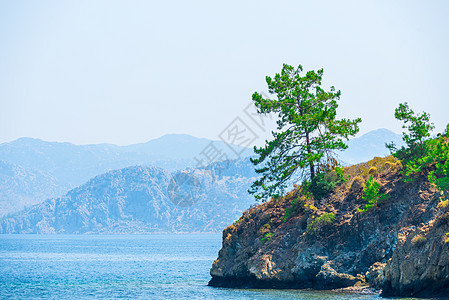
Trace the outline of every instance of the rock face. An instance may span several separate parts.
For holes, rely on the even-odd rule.
[[[215,175],[213,170],[196,169],[180,171],[172,173],[156,167],[142,167],[138,166],[109,172],[92,179],[85,184],[72,190],[62,197],[48,200],[16,214],[0,219],[0,233],[135,233],[158,232],[216,232],[239,217],[242,211],[251,205],[253,201],[246,191],[254,179],[237,175],[233,176]]]
[[[442,211],[436,218],[421,226],[398,234],[398,243],[393,255],[384,271],[385,280],[383,286],[383,296],[406,296],[429,297],[449,296],[449,239],[447,243],[446,241],[449,237],[446,235],[449,231],[449,213]]]
[[[362,187],[357,187],[360,177],[354,178],[364,168],[359,165],[346,168],[345,173],[352,173],[354,179],[337,188],[333,194],[319,201],[313,201],[310,196],[305,196],[299,187],[284,197],[264,203],[245,211],[239,221],[223,230],[223,244],[217,259],[212,265],[210,285],[226,287],[287,288],[335,289],[356,286],[384,290],[384,296],[409,295],[429,296],[436,293],[449,295],[449,260],[448,249],[449,243],[445,243],[446,234],[449,230],[449,207],[438,206],[440,195],[429,183],[424,174],[411,183],[404,183],[402,175],[388,165],[375,176],[381,187],[380,192],[388,195],[386,200],[379,201],[377,206],[366,212],[357,211],[366,204]],[[368,168],[375,162],[369,162],[363,167]],[[419,233],[423,238],[413,240]],[[351,181],[357,181],[351,189]]]

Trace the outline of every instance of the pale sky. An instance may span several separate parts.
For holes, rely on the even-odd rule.
[[[65,141],[77,144],[100,143],[129,144],[146,141],[170,133],[183,133],[214,139],[238,116],[262,138],[268,137],[246,118],[243,110],[250,102],[252,92],[266,90],[265,76],[280,72],[283,63],[294,65],[302,64],[306,70],[324,68],[324,86],[333,85],[342,92],[339,110],[340,117],[362,117],[361,133],[384,127],[399,133],[401,124],[394,119],[394,107],[406,100],[415,111],[428,111],[439,132],[449,121],[449,1],[169,1],[4,1],[0,1],[0,143],[11,141],[20,137],[30,137],[53,141]]]

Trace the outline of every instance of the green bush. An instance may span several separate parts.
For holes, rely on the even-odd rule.
[[[415,174],[428,170],[428,180],[432,183],[448,197],[449,193],[449,144],[448,140],[449,124],[447,125],[445,130],[442,134],[438,134],[438,138],[429,140],[430,136],[430,132],[434,129],[434,125],[430,121],[430,115],[424,112],[420,114],[415,114],[406,103],[400,105],[395,111],[395,118],[404,122],[403,127],[409,132],[403,132],[403,139],[407,146],[397,150],[393,142],[386,145],[395,157],[402,160],[403,170],[405,177],[405,181],[412,181]]]
[[[388,197],[387,195],[383,193],[379,193],[381,187],[379,183],[375,180],[374,180],[373,176],[370,176],[366,183],[366,187],[364,189],[364,194],[363,199],[367,201],[368,203],[364,205],[364,206],[361,210],[359,207],[358,211],[365,212],[369,211],[369,210],[375,206],[377,206],[378,201],[387,199]]]
[[[337,186],[341,184],[346,182],[343,171],[342,167],[336,167],[335,169],[329,172],[325,173],[318,173],[313,179],[309,187],[309,191],[313,194],[315,199],[319,200],[327,196],[333,192]]]
[[[300,197],[293,199],[291,206],[286,208],[285,215],[280,218],[285,222],[293,216],[299,213],[299,212],[303,212],[304,208],[304,202]]]
[[[318,235],[321,230],[324,226],[329,225],[333,223],[335,218],[335,214],[333,213],[326,213],[321,216],[314,219],[307,227],[307,233],[311,235]]]
[[[261,240],[262,243],[268,242],[273,235],[273,233],[266,233],[262,239]]]

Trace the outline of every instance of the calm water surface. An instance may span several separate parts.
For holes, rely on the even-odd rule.
[[[206,286],[210,278],[209,270],[221,246],[221,234],[155,234],[151,235],[0,235],[0,299],[66,299],[75,298],[79,299],[100,298],[157,299],[310,299],[381,299],[377,296],[349,294],[330,292],[317,292],[286,290],[253,290],[214,288]]]

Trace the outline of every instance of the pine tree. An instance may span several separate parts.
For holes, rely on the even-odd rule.
[[[289,180],[295,175],[300,179],[313,179],[318,173],[328,171],[337,165],[335,151],[348,148],[342,140],[357,133],[359,129],[360,118],[353,120],[346,119],[336,120],[336,112],[341,93],[332,86],[328,92],[321,88],[323,69],[316,71],[309,71],[303,75],[303,68],[300,64],[297,68],[284,64],[281,73],[277,73],[273,78],[266,76],[269,93],[276,96],[275,99],[265,98],[260,94],[256,92],[251,96],[260,114],[277,113],[277,132],[273,132],[273,140],[266,142],[265,146],[253,149],[258,157],[251,159],[252,163],[260,167],[255,171],[263,176],[254,182],[249,191],[257,199],[265,200],[270,197],[276,197],[282,194]]]

